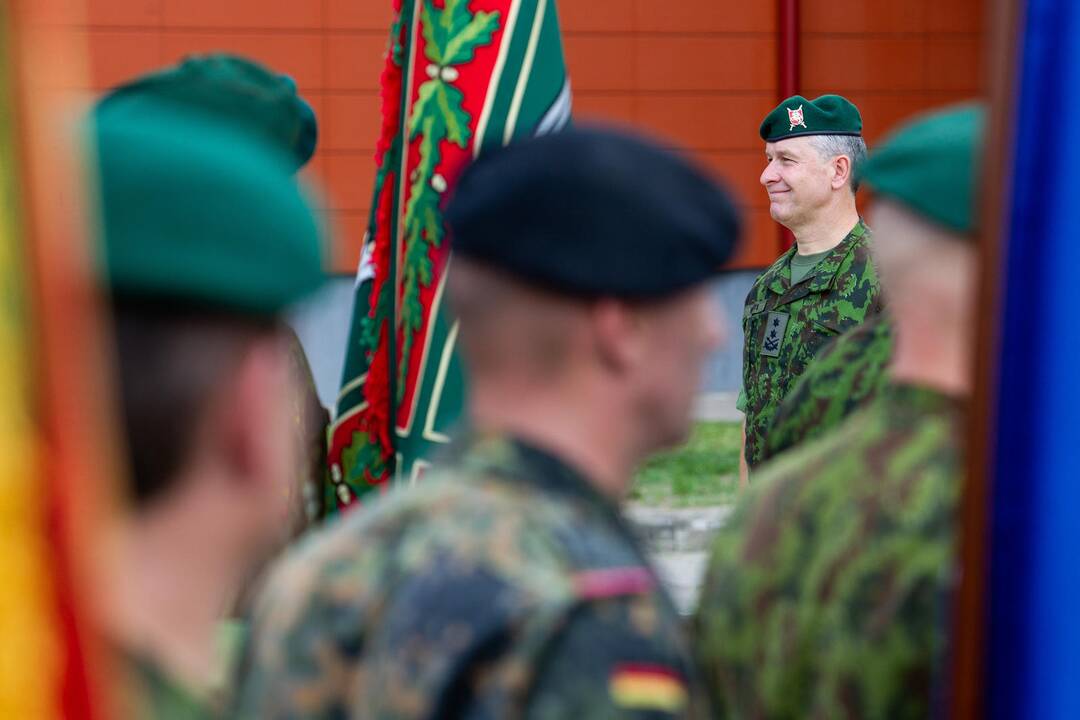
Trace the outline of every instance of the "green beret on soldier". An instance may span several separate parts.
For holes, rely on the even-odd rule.
[[[743,458],[751,469],[761,461],[777,410],[782,400],[824,345],[834,338],[881,311],[880,287],[870,252],[871,232],[856,211],[857,167],[866,155],[861,116],[855,105],[839,95],[825,95],[812,100],[796,95],[782,102],[762,120],[759,132],[764,144],[766,166],[759,179],[769,196],[771,217],[792,232],[796,243],[757,278],[747,296],[743,316],[743,382],[737,407],[745,413]]]
[[[98,112],[91,118],[100,211],[98,255],[100,275],[111,302],[121,426],[128,473],[120,487],[126,502],[118,515],[113,560],[102,584],[105,632],[126,680],[122,717],[211,718],[219,664],[215,635],[222,612],[229,606],[240,582],[276,547],[289,520],[289,494],[303,450],[295,430],[297,384],[290,333],[282,322],[289,307],[316,291],[324,282],[322,229],[311,197],[296,177],[293,159],[256,135],[210,114],[147,98],[138,113]]]

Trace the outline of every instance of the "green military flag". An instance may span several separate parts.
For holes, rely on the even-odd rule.
[[[342,508],[392,480],[415,481],[422,473],[433,450],[446,442],[464,407],[465,380],[455,349],[457,326],[443,304],[443,291],[452,260],[441,209],[461,167],[482,151],[523,137],[557,131],[570,121],[571,97],[555,0],[393,0],[395,13],[382,81],[383,126],[376,153],[376,181],[368,232],[357,278],[353,315],[335,418],[330,428],[328,506]]]

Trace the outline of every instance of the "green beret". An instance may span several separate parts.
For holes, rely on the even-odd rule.
[[[180,64],[154,72],[114,89],[99,102],[97,112],[129,116],[137,118],[146,106],[155,107],[162,102],[210,113],[222,120],[239,124],[245,132],[257,134],[287,153],[295,170],[301,167],[314,155],[317,139],[317,121],[311,106],[298,95],[296,84],[290,77],[273,72],[261,65],[241,57],[226,54],[187,57]]]
[[[205,114],[183,112],[168,104],[156,109],[147,105],[139,120],[106,114],[93,117],[103,235],[99,257],[113,295],[164,300],[272,317],[323,283],[321,229],[311,204],[281,154]]]
[[[775,142],[789,138],[814,135],[838,135],[861,136],[862,128],[862,120],[858,108],[844,97],[837,95],[823,95],[811,101],[800,95],[795,95],[783,101],[765,117],[760,126],[759,133],[762,139],[768,142]]]
[[[975,102],[924,115],[903,126],[886,139],[861,167],[861,180],[873,188],[877,195],[894,199],[920,215],[958,233],[970,234],[975,226],[975,207],[974,198],[978,173],[978,164],[985,123],[985,108]]]

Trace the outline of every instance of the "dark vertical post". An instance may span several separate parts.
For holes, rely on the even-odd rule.
[[[799,93],[800,80],[799,74],[800,62],[800,0],[778,0],[778,101]],[[794,244],[794,237],[788,228],[779,225],[779,252],[784,252]]]
[[[1003,264],[1009,226],[1017,66],[1022,15],[1020,0],[989,0],[985,16],[984,81],[989,114],[982,176],[979,249],[980,273],[977,306],[982,309],[976,330],[975,385],[971,403],[967,441],[967,468],[960,512],[959,558],[962,575],[953,617],[952,716],[955,720],[976,720],[984,717],[986,680],[985,664],[988,597],[990,501],[993,478],[993,438],[996,433],[997,393],[1001,336]]]

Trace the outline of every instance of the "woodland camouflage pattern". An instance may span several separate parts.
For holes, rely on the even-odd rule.
[[[878,397],[828,436],[796,449],[763,468],[750,492],[715,541],[695,627],[702,667],[719,718],[929,718],[940,705],[949,601],[955,578],[954,535],[962,468],[961,440],[965,415],[960,403],[926,388],[889,384]]]
[[[249,645],[242,666],[238,718],[340,718],[543,717],[636,718],[708,717],[706,695],[693,670],[690,649],[677,614],[616,507],[558,459],[517,441],[488,437],[474,442],[457,461],[425,479],[423,487],[400,488],[311,538],[275,573],[256,611]],[[663,697],[615,696],[613,678],[625,675],[627,668],[644,668],[674,680]]]
[[[850,330],[825,346],[782,401],[767,437],[763,462],[790,448],[822,435],[838,425],[855,410],[874,397],[887,383],[886,371],[893,353],[893,328],[887,314],[881,314]]]
[[[871,233],[862,220],[798,285],[791,286],[790,260],[797,250],[794,246],[757,278],[746,299],[743,320],[744,333],[743,386],[746,397],[746,459],[751,468],[761,462],[776,412],[781,402],[818,352],[829,340],[862,323],[881,310],[880,285],[870,254]]]

